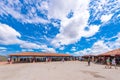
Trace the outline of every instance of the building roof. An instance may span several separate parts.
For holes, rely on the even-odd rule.
[[[108,51],[110,52],[103,53],[97,56],[120,56],[120,49],[115,49],[117,50]]]
[[[24,52],[20,53],[11,54],[8,56],[29,56],[42,57],[68,57],[72,55],[68,54],[64,54],[52,53],[43,53],[31,52]]]

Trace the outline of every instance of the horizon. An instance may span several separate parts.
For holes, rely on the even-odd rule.
[[[31,0],[8,0],[4,1],[0,1],[0,55],[8,55],[12,53],[31,52],[44,52],[61,53],[68,54],[76,56],[80,56],[90,54],[96,55],[99,54],[114,50],[120,48],[120,9],[119,4],[120,6],[120,1],[118,0],[87,0],[81,1],[83,0],[71,0],[67,1],[61,0],[60,1],[56,0],[41,0],[37,1]]]

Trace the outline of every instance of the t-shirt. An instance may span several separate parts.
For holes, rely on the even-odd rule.
[[[114,58],[112,61],[112,64],[116,64],[116,62]]]
[[[107,59],[106,62],[110,63],[110,59]]]

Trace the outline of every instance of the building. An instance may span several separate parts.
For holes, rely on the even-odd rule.
[[[43,53],[29,52],[23,52],[21,53],[10,54],[9,56],[10,58],[10,62],[13,63],[19,63],[23,62],[21,63],[30,62],[43,62],[56,61],[63,61],[61,60],[67,61],[71,60],[73,57],[73,56],[69,54],[65,54],[51,53]]]
[[[112,56],[116,56],[120,57],[120,49],[115,49],[117,50],[108,51],[110,52],[103,53],[97,56],[99,56],[109,57]]]

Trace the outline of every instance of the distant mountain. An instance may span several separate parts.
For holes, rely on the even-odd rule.
[[[7,61],[7,57],[5,56],[0,55],[0,61]]]

